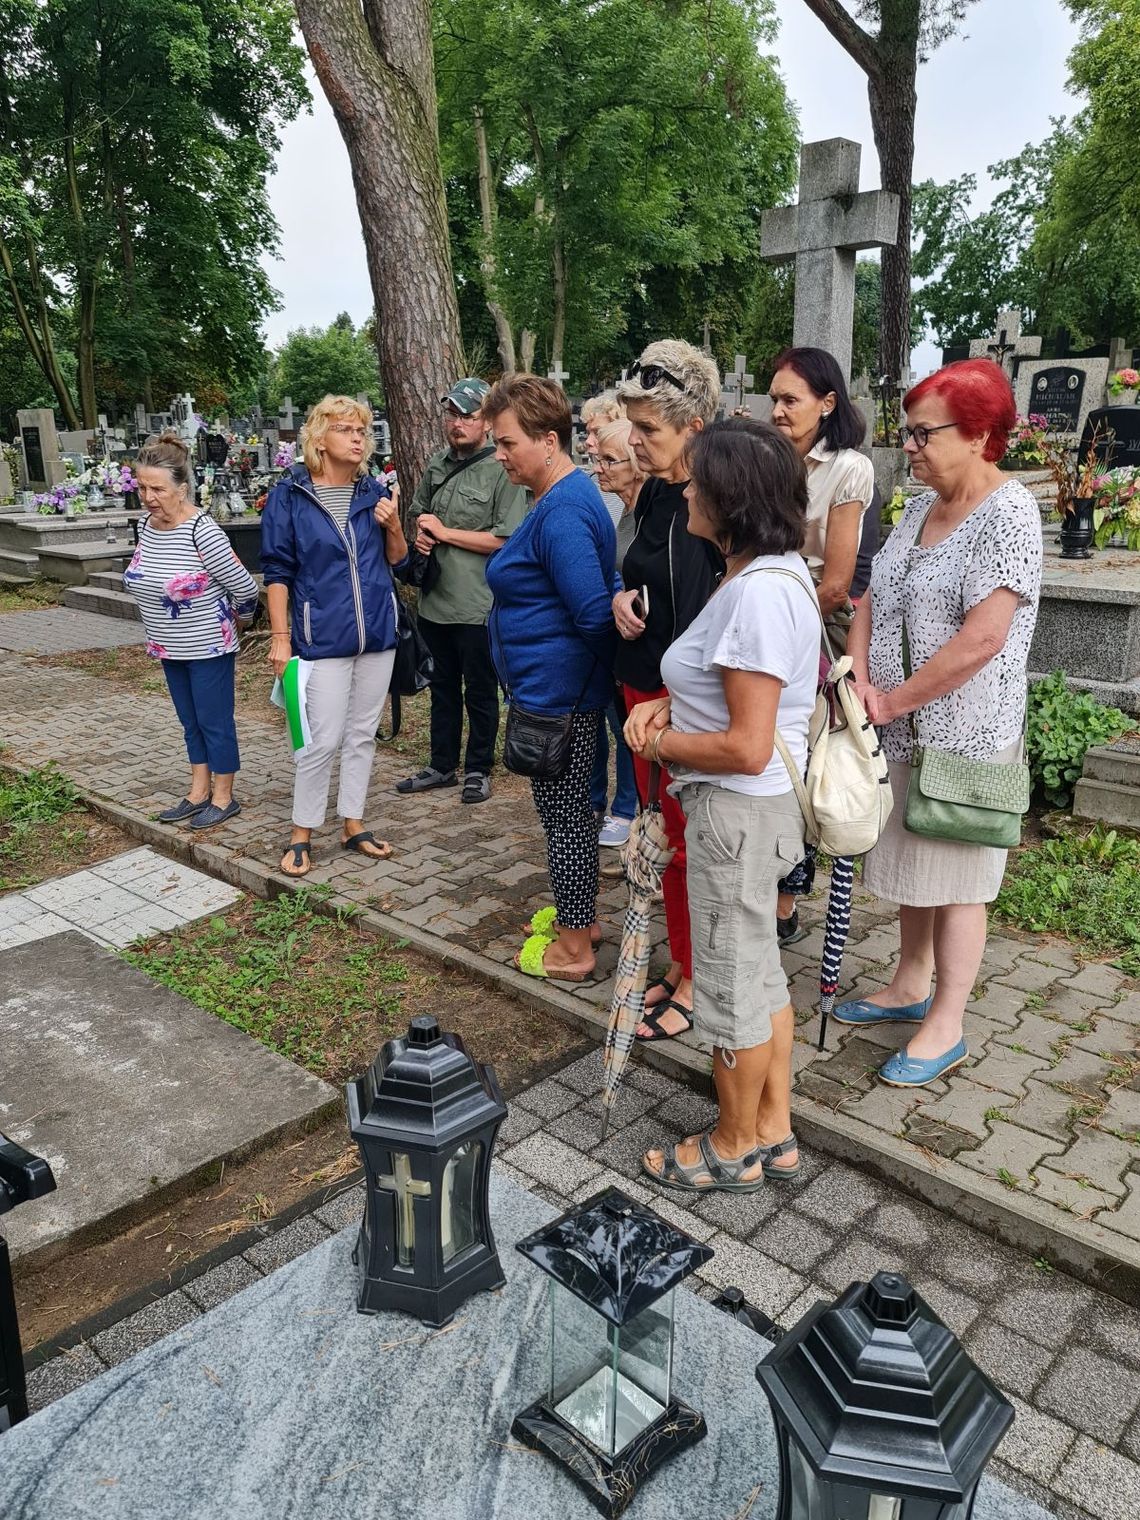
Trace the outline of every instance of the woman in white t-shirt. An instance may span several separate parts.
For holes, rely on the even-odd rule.
[[[805,468],[791,443],[767,424],[732,418],[696,433],[688,454],[688,531],[713,543],[725,556],[727,571],[704,609],[664,654],[661,673],[669,695],[634,707],[625,729],[634,753],[668,767],[684,813],[693,952],[694,1018],[698,1037],[712,1049],[720,1116],[709,1133],[646,1153],[642,1167],[655,1181],[683,1191],[755,1191],[768,1178],[790,1178],[800,1169],[790,1118],[791,1057],[794,1023],[774,925],[777,883],[803,856],[804,823],[787,770],[774,745],[777,727],[796,765],[803,769],[818,677],[821,613],[802,553],[807,503]]]

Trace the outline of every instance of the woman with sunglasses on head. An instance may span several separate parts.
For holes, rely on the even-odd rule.
[[[296,753],[292,833],[279,868],[290,877],[305,876],[311,868],[311,834],[324,822],[333,762],[340,758],[337,810],[343,820],[342,847],[371,860],[389,857],[391,848],[365,828],[363,816],[375,750],[376,728],[391,679],[396,643],[396,595],[390,569],[403,565],[409,554],[399,515],[399,486],[387,489],[366,472],[372,445],[371,408],[345,396],[327,395],[310,410],[301,433],[303,460],[270,493],[262,518],[261,558],[271,625],[269,664],[280,677],[293,654],[312,664],[304,700],[311,741]]]
[[[854,613],[850,592],[856,574],[863,521],[874,494],[874,472],[870,460],[859,451],[866,432],[865,420],[849,398],[845,379],[835,358],[826,350],[810,347],[787,348],[776,359],[769,394],[773,404],[771,423],[793,444],[807,470],[808,506],[804,552],[833,650],[842,655]],[[777,904],[777,928],[781,944],[790,945],[803,937],[795,905],[796,898],[810,892],[814,878],[814,851],[809,849],[802,864],[781,884]]]
[[[1005,849],[910,831],[906,825],[913,745],[998,765],[1017,762],[1023,744],[1029,651],[1037,614],[1043,550],[1039,507],[1026,487],[997,469],[1017,415],[1012,390],[1000,366],[985,358],[951,363],[916,386],[905,397],[905,445],[913,475],[930,489],[911,500],[873,564],[870,590],[860,601],[848,646],[861,699],[871,720],[881,727],[895,804],[883,834],[864,862],[863,889],[899,905],[901,952],[892,980],[886,989],[836,1007],[833,1017],[849,1026],[899,1022],[915,1033],[880,1069],[881,1080],[899,1087],[923,1087],[961,1064],[968,1055],[962,1023],[985,947],[988,904],[999,892],[1006,860]]]
[[[633,537],[618,565],[624,588],[613,599],[614,618],[621,640],[613,668],[628,709],[666,696],[660,662],[668,646],[685,632],[708,600],[726,566],[714,541],[690,534],[685,453],[693,438],[714,419],[720,400],[720,375],[712,358],[686,341],[667,339],[649,344],[617,390],[631,425],[629,443],[639,467],[648,477],[635,506]],[[670,954],[670,966],[646,991],[646,1017],[636,1033],[643,1040],[671,1038],[692,1028],[692,950],[685,859],[685,817],[678,801],[661,789],[662,812],[673,857],[662,878]],[[648,800],[650,763],[635,756],[635,771],[642,803]]]

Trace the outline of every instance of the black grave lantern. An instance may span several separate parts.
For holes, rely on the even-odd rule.
[[[0,1235],[0,1435],[28,1416],[26,1383],[8,1247],[4,1238]],[[22,1203],[44,1196],[55,1190],[56,1182],[49,1164],[0,1134],[0,1216]]]
[[[770,1401],[778,1440],[781,1489],[777,1520],[969,1520],[980,1475],[1013,1418],[1013,1408],[967,1355],[956,1338],[901,1275],[881,1271],[869,1284],[853,1283],[834,1304],[817,1303],[757,1367],[757,1375]]]
[[[605,1516],[620,1516],[649,1472],[706,1434],[704,1417],[671,1395],[676,1285],[715,1253],[614,1188],[601,1192],[517,1244],[517,1249],[550,1275],[551,1326],[549,1391],[517,1416],[511,1429],[518,1438],[562,1463]]]
[[[507,1112],[493,1069],[472,1059],[458,1035],[442,1032],[434,1016],[413,1018],[406,1036],[386,1042],[367,1073],[346,1086],[350,1130],[361,1151],[366,1174],[366,1212],[354,1254],[359,1280],[358,1310],[364,1314],[400,1309],[435,1327],[447,1323],[470,1295],[505,1284],[490,1225],[488,1195],[491,1155],[496,1133]]]

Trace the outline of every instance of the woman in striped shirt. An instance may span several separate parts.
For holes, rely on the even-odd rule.
[[[188,447],[176,433],[166,433],[142,446],[134,466],[141,499],[148,513],[141,526],[137,547],[123,578],[126,590],[136,598],[147,637],[147,653],[160,660],[176,712],[183,726],[191,771],[190,786],[183,800],[157,815],[162,822],[184,823],[197,830],[213,827],[236,815],[241,807],[233,798],[233,782],[240,763],[234,715],[234,681],[239,623],[251,618],[259,601],[256,582],[237,558],[225,533],[213,519],[198,513],[194,499],[194,478]]]

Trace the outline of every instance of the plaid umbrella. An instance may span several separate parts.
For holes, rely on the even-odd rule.
[[[632,824],[624,869],[629,887],[629,905],[624,923],[608,1030],[604,1049],[605,1085],[602,1097],[604,1108],[602,1139],[607,1135],[611,1110],[618,1094],[637,1026],[644,1018],[646,977],[650,954],[650,915],[654,901],[660,897],[662,874],[672,856],[659,803],[660,769],[654,765],[650,773],[649,803]]]
[[[854,870],[853,858],[836,856],[832,864],[820,975],[820,999],[821,1021],[817,1049],[824,1050],[827,1020],[834,1007],[843,956],[850,929]]]

